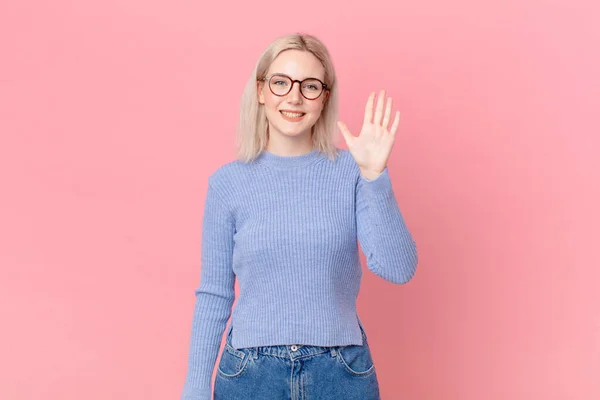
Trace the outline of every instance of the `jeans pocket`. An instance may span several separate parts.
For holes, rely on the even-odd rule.
[[[374,365],[370,349],[367,340],[366,335],[361,326],[361,332],[363,336],[363,345],[351,345],[339,347],[337,353],[340,361],[344,366],[347,372],[354,376],[365,376],[374,372]]]
[[[242,350],[238,350],[232,347],[226,342],[218,367],[218,372],[222,377],[233,378],[238,376],[243,373],[247,365],[249,357],[249,353],[245,352]]]

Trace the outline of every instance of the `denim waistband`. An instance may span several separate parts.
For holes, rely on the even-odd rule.
[[[306,345],[277,345],[273,346],[268,346],[249,348],[258,354],[268,355],[288,359],[296,359],[329,352],[333,357],[336,353],[336,347],[326,347]]]
[[[243,349],[253,355],[253,358],[257,358],[259,354],[268,355],[292,360],[309,356],[321,354],[329,352],[332,357],[336,357],[339,346],[334,346],[328,347],[298,344],[296,345],[274,345],[270,346],[248,347]],[[231,351],[236,352],[241,351],[231,346],[231,336],[233,329],[230,325],[226,339],[226,343],[230,348]],[[359,320],[359,327],[364,340],[366,340],[366,334]]]
[[[292,359],[292,360],[309,356],[321,354],[329,352],[332,356],[336,356],[337,347],[327,347],[297,344],[299,345],[274,345],[270,346],[248,347],[243,349],[244,351],[250,353],[255,359],[260,354],[278,357],[281,358]],[[232,330],[230,327],[226,340],[226,344],[230,347],[230,351],[237,352],[242,350],[240,349],[234,349],[231,345],[231,336]]]

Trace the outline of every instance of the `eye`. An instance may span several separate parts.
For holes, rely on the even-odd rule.
[[[305,82],[304,81],[303,88],[307,90],[316,92],[321,90],[322,88],[322,86],[320,82],[316,80],[309,80]]]
[[[272,75],[270,79],[270,82],[275,85],[289,85],[290,81],[290,80],[288,77],[280,75],[274,74],[276,75]]]

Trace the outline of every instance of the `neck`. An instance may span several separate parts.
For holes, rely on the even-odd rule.
[[[312,134],[310,130],[301,135],[288,137],[274,131],[276,130],[269,128],[269,135],[266,150],[271,153],[279,156],[286,157],[300,156],[309,153],[313,151]]]

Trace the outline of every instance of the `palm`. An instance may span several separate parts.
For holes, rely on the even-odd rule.
[[[396,112],[394,120],[390,129],[387,128],[390,121],[392,102],[391,98],[387,99],[385,110],[384,111],[383,99],[386,92],[382,90],[378,98],[374,114],[373,109],[375,93],[371,94],[367,101],[363,123],[359,136],[352,135],[345,124],[339,120],[338,124],[346,142],[349,151],[362,171],[368,171],[378,173],[382,172],[386,166],[395,140],[395,136],[399,123],[399,112]]]

